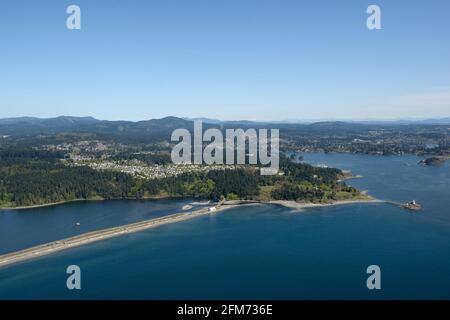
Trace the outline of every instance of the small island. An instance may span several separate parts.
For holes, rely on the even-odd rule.
[[[439,166],[444,165],[447,159],[443,157],[439,157],[435,156],[437,157],[431,157],[420,161],[419,164],[422,164],[428,166]]]
[[[410,201],[412,202],[408,202],[406,203],[401,205],[402,208],[412,211],[418,211],[422,210],[422,205],[417,202],[414,200]]]

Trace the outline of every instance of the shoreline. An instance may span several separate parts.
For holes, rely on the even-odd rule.
[[[56,206],[68,203],[76,202],[89,201],[103,201],[106,199],[75,199],[73,200],[69,200],[58,202],[43,204],[34,205],[28,206],[8,207],[0,207],[0,211],[4,210],[5,211],[24,210],[38,208]]]
[[[262,201],[244,200],[228,201],[221,205],[213,206],[192,211],[171,214],[166,216],[125,225],[121,226],[98,230],[59,240],[54,241],[14,252],[8,253],[0,256],[0,268],[13,264],[48,255],[68,249],[104,240],[123,235],[137,232],[165,225],[188,220],[201,216],[212,215],[229,209],[251,205],[261,205],[265,204],[272,205],[281,205],[288,208],[303,210],[307,208],[324,207],[347,204],[370,203],[384,203],[384,200],[370,199],[361,199],[337,201],[330,203],[303,203],[292,201],[278,200],[280,201]],[[209,209],[216,208],[212,211]]]
[[[355,204],[378,203],[386,203],[386,201],[372,198],[366,199],[341,200],[328,203],[313,203],[299,202],[284,200],[277,200],[265,202],[267,204],[278,205],[283,206],[287,208],[302,210],[302,209],[313,208],[327,207],[343,205]]]
[[[166,197],[145,197],[140,199],[132,198],[123,198],[101,199],[77,199],[58,202],[38,205],[15,207],[0,207],[0,211],[17,211],[37,208],[41,208],[62,205],[70,203],[81,202],[92,202],[99,201],[97,202],[110,201],[120,200],[141,201],[156,201],[160,200],[183,199],[189,199],[191,198],[181,197],[170,196]],[[233,200],[231,201],[225,201],[225,205],[238,204],[248,204],[252,203],[271,204],[277,204],[277,202],[292,202],[301,205],[301,202],[296,202],[292,200],[273,200],[269,201],[251,200]],[[366,202],[372,202],[377,199],[368,198],[370,199],[341,200],[338,200],[332,203],[318,204],[327,206],[342,202],[357,203]],[[312,203],[304,203],[308,208],[308,205],[317,205]],[[357,176],[349,179],[354,179],[361,177]],[[194,201],[196,200],[192,198]]]
[[[79,199],[67,200],[58,202],[43,204],[33,205],[29,206],[9,207],[0,207],[0,211],[7,211],[24,210],[38,208],[48,207],[62,205],[70,203],[79,202],[111,201],[120,200],[124,200],[147,201],[145,200],[152,201],[164,200],[179,199],[188,199],[190,198],[183,197],[169,196],[165,197],[164,195],[160,197],[144,197],[139,199],[135,198],[113,198],[107,199],[101,198]]]

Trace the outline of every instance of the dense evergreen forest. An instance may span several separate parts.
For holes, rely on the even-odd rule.
[[[261,176],[256,168],[250,167],[236,169],[216,170],[201,172],[187,172],[180,175],[148,180],[139,179],[127,174],[116,171],[94,170],[87,166],[70,167],[62,163],[60,159],[64,157],[63,153],[55,152],[16,149],[18,150],[0,150],[0,207],[14,207],[38,205],[80,199],[98,199],[168,197],[190,197],[208,199],[275,199],[317,201],[327,201],[351,197],[360,194],[357,190],[337,181],[343,172],[337,169],[315,167],[305,164],[294,163],[284,158],[281,162],[281,169],[284,174],[275,176]],[[145,157],[149,163],[166,163],[167,157]]]
[[[131,194],[135,181],[131,176],[116,172],[105,172],[96,171],[88,167],[67,167],[61,164],[53,162],[37,161],[30,161],[26,163],[14,164],[7,166],[2,165],[0,169],[0,204],[7,207],[26,206],[58,202],[79,199],[87,199],[100,197],[105,199],[126,197]]]

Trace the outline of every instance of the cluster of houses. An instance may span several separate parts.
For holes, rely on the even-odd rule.
[[[232,169],[237,168],[233,165],[212,165],[206,166],[190,164],[177,165],[173,164],[159,165],[150,165],[138,160],[132,160],[110,161],[106,160],[90,161],[81,156],[70,157],[74,161],[67,164],[73,166],[88,166],[95,170],[109,170],[122,172],[140,178],[147,179],[162,178],[172,176],[176,176],[188,172],[206,172],[212,170],[219,170]]]

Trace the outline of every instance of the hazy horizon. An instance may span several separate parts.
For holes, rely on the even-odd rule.
[[[303,123],[326,122],[414,122],[429,121],[450,120],[450,117],[440,117],[396,118],[364,118],[360,119],[356,118],[339,118],[303,119],[291,119],[269,120],[246,119],[240,118],[227,119],[219,118],[188,116],[180,116],[168,114],[164,116],[134,119],[115,119],[99,118],[89,115],[76,115],[60,114],[48,117],[30,116],[26,115],[10,117],[0,117],[0,120],[31,118],[45,120],[45,119],[66,118],[91,118],[100,121],[124,121],[135,122],[162,119],[172,117],[188,120],[202,120],[219,121],[223,122],[232,121],[270,122],[279,123]]]

